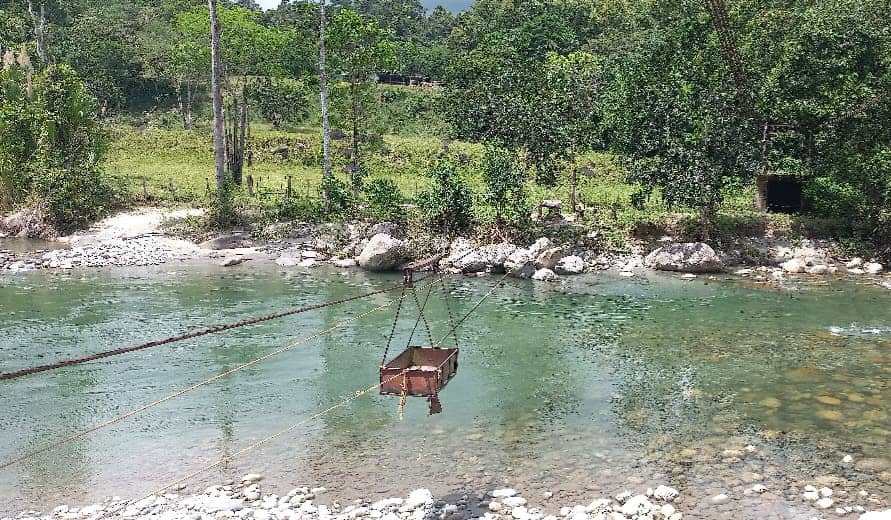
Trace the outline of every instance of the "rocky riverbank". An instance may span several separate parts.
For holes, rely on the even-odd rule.
[[[843,257],[834,253],[837,248],[832,242],[804,240],[795,242],[766,238],[743,240],[728,251],[717,251],[704,243],[678,243],[666,236],[653,244],[638,243],[626,251],[611,251],[590,247],[587,240],[542,237],[529,244],[493,243],[465,238],[450,240],[444,237],[409,237],[404,227],[391,223],[274,224],[258,235],[269,237],[261,240],[246,232],[232,232],[198,243],[165,233],[164,222],[196,214],[194,210],[168,212],[158,209],[143,209],[106,219],[87,231],[60,239],[58,249],[16,253],[0,248],[0,269],[10,271],[92,268],[115,266],[146,266],[189,261],[229,267],[247,262],[273,262],[282,268],[308,269],[327,264],[340,269],[359,267],[372,271],[392,271],[411,261],[432,256],[440,258],[439,267],[445,271],[479,276],[501,273],[542,282],[556,282],[562,277],[601,271],[612,271],[621,276],[634,277],[651,270],[674,272],[687,279],[719,273],[732,273],[760,283],[781,283],[788,278],[848,275],[862,278],[891,289],[891,280],[881,263],[868,259]]]
[[[266,492],[262,486],[262,474],[247,474],[239,481],[212,486],[197,494],[183,495],[172,493],[150,496],[133,502],[113,497],[103,502],[82,507],[58,506],[52,512],[24,511],[4,520],[77,520],[123,519],[138,520],[204,520],[234,518],[249,520],[553,520],[683,520],[686,502],[677,489],[667,485],[658,485],[639,494],[625,491],[613,497],[597,498],[585,504],[558,506],[553,505],[553,493],[545,493],[540,500],[548,503],[549,514],[512,488],[501,488],[478,494],[466,494],[447,499],[436,499],[428,489],[417,489],[404,498],[394,497],[374,501],[360,498],[348,503],[325,500],[326,487],[297,487],[282,495]],[[853,515],[860,520],[891,520],[891,510],[869,512],[861,505],[843,505],[858,501],[866,503],[879,502],[863,491],[851,500],[847,495],[839,496],[830,487],[817,488],[809,485],[802,490],[802,501],[811,503],[817,514],[831,513],[839,517]],[[716,511],[715,518],[729,518],[718,511],[732,499],[723,493],[708,499]],[[758,496],[768,492],[768,487],[755,483],[745,493],[751,496]]]

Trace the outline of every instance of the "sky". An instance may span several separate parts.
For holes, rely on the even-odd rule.
[[[472,0],[422,0],[422,3],[426,8],[431,9],[438,5],[442,5],[453,12],[457,12],[466,9],[471,4]],[[280,0],[258,0],[258,3],[265,9],[275,8],[280,4]]]

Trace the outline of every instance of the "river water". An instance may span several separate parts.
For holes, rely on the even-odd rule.
[[[499,486],[512,485],[545,509],[668,482],[681,490],[686,518],[812,518],[816,511],[797,497],[805,483],[830,484],[841,504],[856,504],[859,489],[891,499],[891,290],[845,281],[771,288],[733,279],[684,281],[671,276],[626,279],[599,275],[572,278],[554,286],[509,279],[461,328],[460,372],[442,394],[443,414],[428,417],[424,400],[410,400],[400,421],[396,398],[367,394],[187,483],[189,491],[252,471],[265,474],[267,487],[282,492],[296,485],[325,485],[333,498],[400,496],[421,485],[438,495],[477,494]],[[137,498],[305,418],[373,384],[394,315],[391,307],[110,427],[0,471],[0,512],[97,501],[109,495]],[[397,277],[353,272],[262,270],[246,265],[226,270],[161,268],[61,273],[41,272],[0,277],[0,368],[2,372],[163,337],[210,325],[343,297],[391,285]],[[0,384],[0,463],[222,372],[386,302],[390,296],[378,297]],[[492,278],[454,278],[447,285],[456,314],[467,312],[494,282]],[[436,338],[447,332],[447,315],[442,298],[433,297],[427,311]],[[418,314],[406,304],[393,351],[403,348]],[[763,495],[748,498],[743,491],[758,481],[770,489]],[[714,507],[709,499],[718,492],[731,495],[730,503]],[[556,494],[552,500],[538,500],[546,490]]]

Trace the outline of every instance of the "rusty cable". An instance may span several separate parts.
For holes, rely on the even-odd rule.
[[[399,288],[401,284],[384,289],[319,304],[302,307],[286,311],[243,320],[237,322],[215,326],[159,340],[155,340],[140,344],[116,349],[78,358],[75,358],[7,373],[0,373],[0,380],[10,380],[38,373],[57,369],[115,356],[195,338],[268,321],[337,305],[364,298],[386,293]]]
[[[217,375],[211,377],[163,397],[88,428],[69,435],[51,443],[26,453],[14,459],[0,463],[0,469],[7,468],[67,443],[78,439],[133,416],[194,390],[261,362],[274,356],[318,338],[339,328],[390,306],[394,301],[384,304],[352,317],[341,321],[328,328],[290,343],[285,346]],[[400,303],[405,298],[404,294],[399,299]],[[433,280],[430,284],[435,284],[439,280]]]

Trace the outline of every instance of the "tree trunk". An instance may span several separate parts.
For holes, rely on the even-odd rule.
[[[183,86],[182,81],[178,78],[174,80],[174,86],[176,93],[177,105],[180,113],[183,126],[184,129],[188,130],[187,118],[186,116],[185,105],[182,92]]]
[[[351,86],[352,96],[352,152],[353,174],[357,174],[360,168],[359,123],[360,116],[359,111],[359,86],[358,81],[354,79]]]
[[[222,105],[221,78],[220,24],[217,14],[217,0],[208,0],[211,23],[211,54],[212,62],[211,66],[212,72],[211,83],[213,106],[214,132],[213,138],[214,142],[214,153],[218,194],[220,205],[226,205],[226,183],[224,137]]]
[[[34,28],[37,52],[39,58],[44,65],[46,62],[46,49],[45,34],[46,26],[45,9],[43,4],[41,1],[39,8],[39,12],[35,8],[33,0],[28,0],[28,10],[34,24]]]
[[[193,96],[194,92],[194,88],[191,81],[186,81],[186,94],[185,119],[185,130],[192,130],[193,126],[192,107]]]
[[[327,84],[326,59],[325,37],[326,27],[325,0],[319,0],[320,12],[319,48],[320,94],[323,137],[323,179],[326,180],[330,178],[332,174],[331,169],[331,158],[330,151],[331,145],[329,115]],[[322,189],[326,214],[330,209],[327,193]]]

